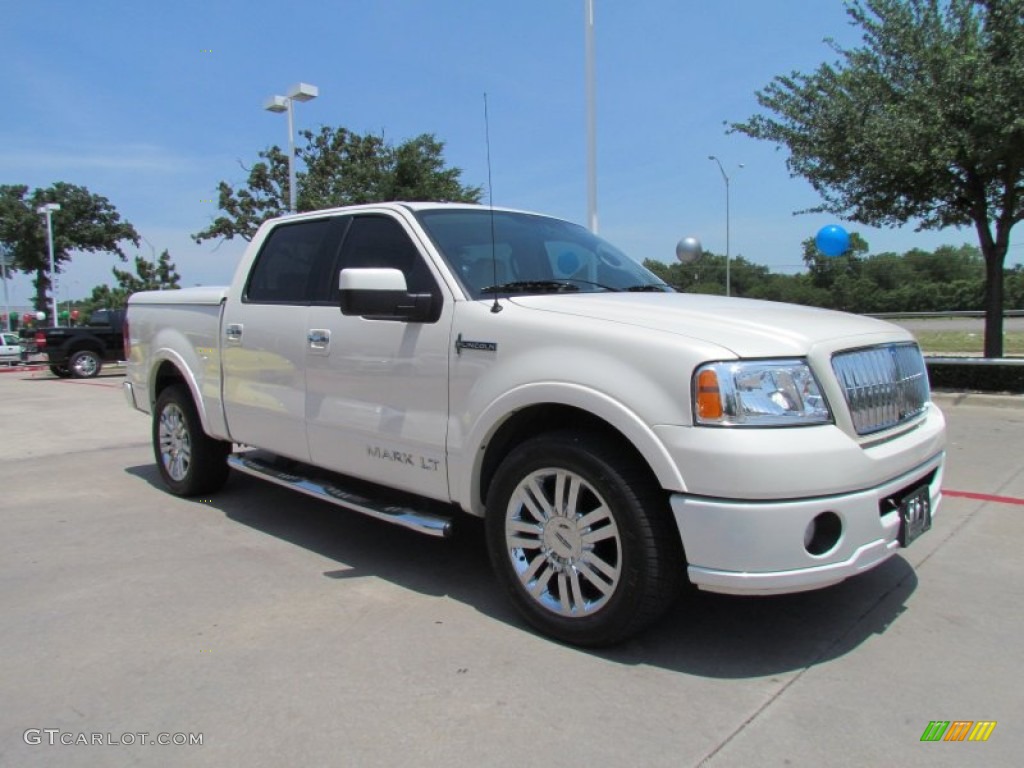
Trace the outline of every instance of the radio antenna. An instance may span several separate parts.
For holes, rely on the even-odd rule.
[[[484,105],[485,135],[487,162],[488,186],[488,199],[490,214],[491,251],[492,261],[492,277],[494,289],[494,299],[491,309],[491,313],[499,313],[503,309],[498,300],[498,289],[496,250],[496,243],[494,215],[493,192],[489,132],[488,100],[486,91],[483,95]]]

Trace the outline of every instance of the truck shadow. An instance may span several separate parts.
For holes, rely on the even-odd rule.
[[[826,589],[799,594],[756,598],[718,595],[687,591],[663,620],[643,634],[618,647],[580,652],[625,665],[651,665],[702,677],[729,679],[769,676],[806,668],[845,655],[873,636],[882,633],[899,618],[918,583],[913,568],[898,555],[866,574]],[[448,597],[471,607],[488,617],[530,633],[493,578],[487,556],[482,522],[470,517],[458,518],[456,535],[449,539],[432,538],[353,513],[236,472],[224,490],[201,504],[223,513],[229,519],[337,562],[340,567],[322,572],[323,577],[339,582],[339,599],[343,599],[344,582],[367,577],[383,579],[405,589],[433,597]],[[125,470],[165,493],[154,465],[145,465]]]

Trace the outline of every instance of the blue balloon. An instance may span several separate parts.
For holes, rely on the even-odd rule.
[[[826,225],[819,230],[816,236],[815,241],[817,248],[825,255],[831,257],[836,257],[841,255],[849,249],[850,241],[849,235],[843,227],[836,225]]]
[[[576,253],[569,251],[565,251],[558,256],[556,262],[559,272],[562,276],[566,276],[574,274],[580,269],[581,263],[581,259]]]

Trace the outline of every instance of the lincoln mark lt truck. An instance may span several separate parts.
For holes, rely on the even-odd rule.
[[[131,406],[152,415],[152,440],[159,473],[170,492],[184,496],[213,494],[235,469],[325,501],[431,535],[447,536],[461,514],[483,517],[490,558],[499,581],[530,625],[564,642],[595,646],[622,641],[663,615],[684,583],[723,594],[770,595],[829,586],[880,564],[929,528],[939,505],[944,456],[944,418],[932,403],[922,354],[909,333],[883,321],[799,306],[679,293],[613,246],[575,224],[531,213],[456,204],[390,203],[303,213],[263,223],[228,286],[139,293],[131,297],[125,328],[126,396]]]

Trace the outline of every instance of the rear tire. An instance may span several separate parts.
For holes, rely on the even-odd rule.
[[[76,378],[92,378],[97,376],[100,372],[102,368],[102,360],[99,354],[91,350],[81,350],[72,354],[68,362],[68,367],[72,376]]]
[[[574,645],[597,647],[615,644],[643,630],[666,612],[678,594],[686,567],[678,532],[671,520],[665,496],[646,466],[600,434],[565,431],[538,436],[519,445],[501,463],[490,486],[486,506],[487,541],[492,564],[499,579],[526,620],[544,634]]]
[[[70,378],[72,374],[69,368],[65,365],[50,365],[49,367],[51,372],[56,376],[60,378]]]
[[[175,384],[161,391],[153,413],[152,440],[156,461],[163,481],[171,492],[180,496],[191,496],[214,493],[222,487],[227,480],[229,469],[226,460],[231,451],[231,443],[212,438],[205,433],[189,391],[184,385]]]

